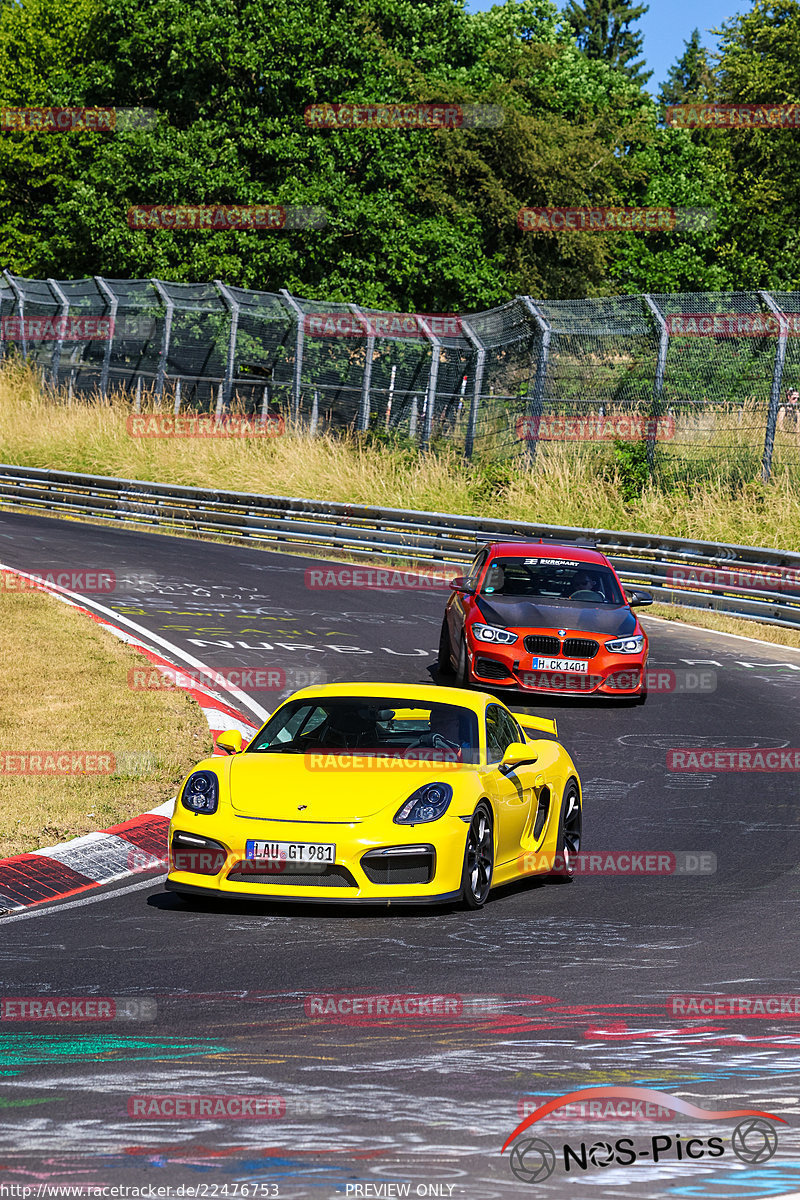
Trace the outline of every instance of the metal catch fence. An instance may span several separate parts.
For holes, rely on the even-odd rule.
[[[126,393],[135,408],[168,411],[278,413],[312,433],[348,429],[425,448],[446,443],[485,460],[538,456],[544,462],[584,456],[599,468],[613,461],[672,481],[712,475],[731,479],[768,478],[775,469],[800,470],[800,293],[730,292],[637,295],[548,301],[519,296],[493,310],[465,315],[383,313],[348,304],[242,289],[221,283],[192,284],[147,280],[31,280],[0,272],[0,356],[18,354],[38,366],[48,381],[74,397]]]

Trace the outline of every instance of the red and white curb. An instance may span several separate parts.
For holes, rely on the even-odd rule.
[[[167,854],[167,831],[175,802],[174,798],[155,809],[107,829],[0,861],[0,916],[37,904],[74,895],[165,864]],[[88,615],[101,627],[133,647],[167,675],[200,705],[214,739],[216,755],[216,738],[223,730],[238,729],[247,741],[258,727],[214,690],[190,681],[186,670],[156,652],[126,630],[89,609],[57,585],[40,580],[41,588],[68,605]],[[36,581],[37,576],[0,564],[0,570]]]

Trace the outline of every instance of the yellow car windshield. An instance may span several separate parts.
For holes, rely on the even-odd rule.
[[[474,711],[451,704],[415,704],[389,697],[325,697],[305,697],[288,702],[277,711],[247,748],[247,753],[301,753],[325,751],[363,755],[418,757],[423,760],[474,763],[479,761],[478,721]]]

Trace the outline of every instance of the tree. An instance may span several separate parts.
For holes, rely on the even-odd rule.
[[[684,51],[669,69],[666,82],[662,85],[659,95],[659,100],[662,105],[676,105],[688,100],[707,101],[713,98],[716,90],[716,82],[709,61],[708,51],[700,42],[699,30],[695,27],[685,45]]]
[[[181,0],[22,0],[0,14],[0,99],[7,104],[97,104],[153,107],[159,115],[153,129],[76,136],[15,132],[0,138],[0,260],[21,274],[66,277],[86,274],[226,281],[273,292],[284,286],[302,295],[423,311],[490,307],[517,290],[576,296],[605,288],[609,243],[588,234],[563,238],[522,234],[515,225],[519,207],[540,204],[622,204],[637,176],[628,148],[655,134],[640,94],[625,73],[585,57],[560,29],[552,0],[513,0],[484,14],[467,14],[457,0],[241,0],[236,4],[197,0],[189,17]],[[271,203],[323,206],[329,215],[328,227],[289,233],[128,229],[128,206],[146,204]],[[304,124],[304,108],[323,101],[371,102],[401,100],[494,104],[504,113],[500,127],[451,130],[313,129]]]
[[[644,60],[637,57],[642,54],[643,36],[641,32],[630,28],[631,24],[639,20],[649,9],[649,5],[637,4],[632,0],[571,0],[564,12],[565,21],[575,38],[578,46],[590,59],[598,59],[625,72],[639,87],[643,87],[653,73],[643,71]]]
[[[800,129],[796,123],[785,127],[720,129],[712,134],[718,159],[725,164],[732,197],[731,230],[720,246],[720,261],[740,287],[762,287],[791,290],[800,288],[800,231],[796,220],[800,205]],[[756,0],[751,10],[723,24],[717,75],[719,90],[716,99],[721,102],[788,106],[788,111],[800,116],[800,3],[796,0]]]

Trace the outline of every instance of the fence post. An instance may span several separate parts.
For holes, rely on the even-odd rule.
[[[765,441],[762,462],[762,480],[767,483],[771,476],[777,418],[780,405],[781,386],[787,346],[788,330],[787,318],[768,292],[763,291],[759,293],[762,300],[778,319],[779,333],[776,350],[765,434]]]
[[[663,314],[650,294],[643,294],[644,301],[659,326],[659,348],[653,390],[653,400],[647,430],[647,466],[649,475],[652,476],[654,468],[658,423],[662,408],[662,395],[669,340],[669,330]]]
[[[299,419],[299,415],[304,345],[304,314],[294,297],[285,289],[281,289],[280,294],[285,303],[289,307],[296,322],[296,337],[292,400],[293,402],[293,415],[296,423]]]
[[[163,389],[171,336],[171,330],[174,307],[174,303],[168,295],[159,280],[152,278],[150,281],[158,292],[165,309],[164,327],[156,380],[155,397],[160,405]]]
[[[222,296],[224,303],[230,314],[230,327],[228,351],[224,384],[224,406],[226,411],[230,406],[233,378],[235,371],[235,359],[239,320],[240,306],[228,289],[220,280],[215,280],[215,285]]]
[[[397,369],[397,365],[393,364],[391,368],[388,395],[385,418],[385,427],[388,431],[390,427]]]
[[[60,305],[60,320],[62,324],[54,346],[51,363],[51,379],[53,386],[57,388],[61,354],[64,338],[64,326],[69,313],[69,302],[66,296],[58,284],[54,279],[48,278],[47,283]]]
[[[111,334],[106,343],[102,369],[100,389],[102,398],[107,399],[108,385],[113,339],[116,334],[116,321],[119,299],[103,278],[94,275],[95,283],[110,307]]]
[[[534,319],[541,334],[541,346],[533,379],[529,379],[528,392],[528,420],[529,426],[527,442],[527,454],[532,463],[535,457],[539,438],[539,429],[543,408],[546,379],[549,360],[552,329],[550,325],[530,296],[519,296],[520,301]]]
[[[441,345],[441,341],[432,331],[424,318],[418,315],[416,318],[431,346],[431,364],[427,392],[427,400],[424,410],[423,432],[420,441],[420,448],[428,449],[431,440],[433,424],[435,402],[438,382],[439,360]]]
[[[363,314],[359,306],[355,304],[347,305],[355,315],[365,324],[367,331],[365,364],[362,381],[362,386],[357,424],[357,430],[362,431],[367,431],[369,427],[370,407],[370,396],[375,344],[375,338],[374,327]]]
[[[416,437],[418,421],[418,399],[416,395],[413,398],[412,406],[410,411],[409,426],[409,436],[412,440]]]
[[[20,329],[23,353],[23,359],[27,361],[27,342],[25,330],[24,311],[24,294],[10,274],[4,269],[2,273],[12,291],[17,302],[17,306],[20,320]]]
[[[465,443],[464,455],[468,459],[472,457],[476,438],[479,406],[485,368],[486,350],[483,344],[466,319],[461,318],[461,327],[465,336],[475,350],[475,359],[474,378]]]

